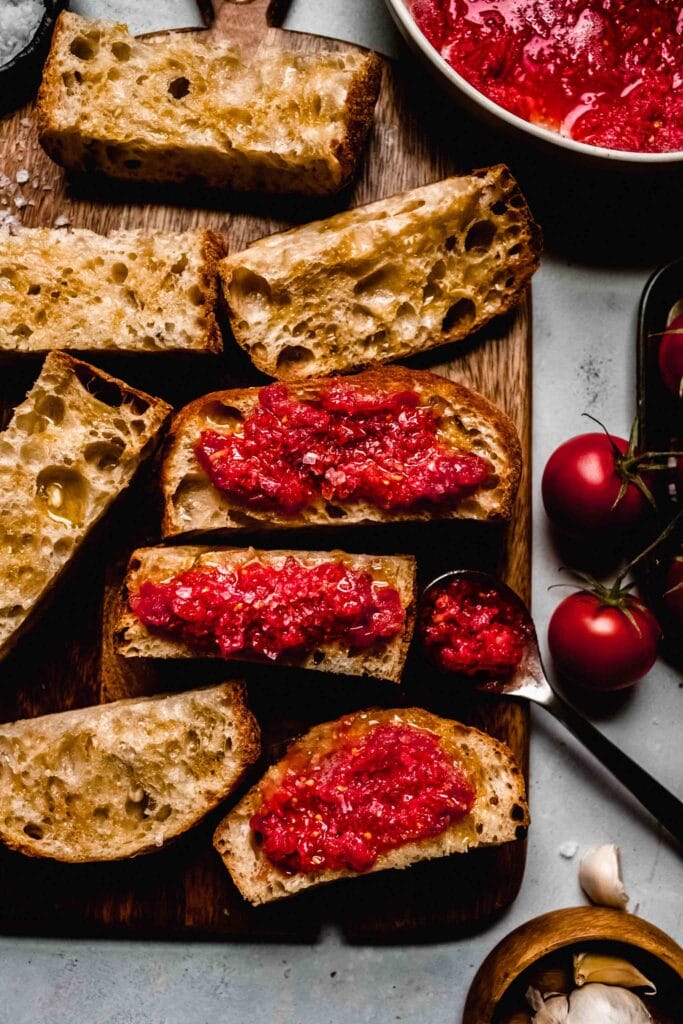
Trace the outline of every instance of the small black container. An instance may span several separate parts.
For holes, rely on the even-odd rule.
[[[19,107],[33,95],[39,84],[43,66],[49,49],[56,18],[66,6],[67,0],[44,0],[45,12],[33,36],[26,46],[21,50],[8,62],[0,67],[0,114],[6,113]]]

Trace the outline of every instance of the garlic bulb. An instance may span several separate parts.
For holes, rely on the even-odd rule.
[[[626,989],[618,987],[592,983],[576,989],[568,996],[553,995],[544,1000],[537,990],[529,990],[527,997],[534,1011],[533,1024],[652,1024],[652,1016],[638,996]]]
[[[618,847],[613,844],[605,844],[599,847],[589,849],[582,858],[579,870],[579,881],[582,888],[591,901],[596,904],[617,909],[625,909],[629,898],[625,891],[621,875],[620,855]]]
[[[619,986],[627,988],[643,988],[647,990],[647,994],[654,995],[657,990],[655,985],[630,963],[623,959],[607,955],[588,953],[582,953],[574,956],[574,979],[576,986],[580,987],[588,983],[595,982]]]

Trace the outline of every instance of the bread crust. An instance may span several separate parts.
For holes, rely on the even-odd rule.
[[[204,302],[201,308],[202,315],[206,320],[208,325],[204,342],[202,347],[208,354],[221,354],[223,350],[223,340],[216,316],[216,311],[219,300],[219,293],[218,284],[220,260],[225,257],[227,250],[227,243],[225,238],[217,232],[210,229],[203,229],[202,234],[202,252],[203,258],[201,278],[201,289],[204,296]]]
[[[335,148],[335,155],[339,163],[341,174],[341,187],[347,185],[353,178],[365,141],[374,119],[374,108],[381,89],[383,62],[378,54],[368,51],[366,62],[354,78],[347,94],[346,105],[347,110],[343,136]]]
[[[13,787],[8,770],[0,789],[8,820],[0,820],[0,840],[8,847],[30,857],[43,857],[68,863],[118,860],[154,852],[197,824],[235,789],[260,753],[260,730],[246,703],[246,691],[243,682],[228,682],[201,690],[128,699],[0,725],[0,738],[10,766],[14,748],[23,742],[30,745],[30,752],[23,762],[25,771],[31,758],[44,758],[45,773],[60,778],[62,749],[78,749],[79,739],[84,739],[92,764],[82,764],[81,797],[75,789],[75,805],[97,801],[88,788],[101,786],[97,765],[108,765],[114,774],[122,763],[134,786],[150,775],[149,765],[166,757],[162,744],[169,739],[164,730],[165,705],[172,705],[176,717],[202,707],[215,716],[215,722],[231,720],[229,757],[221,767],[218,748],[211,754],[210,737],[203,737],[208,751],[198,749],[197,763],[191,762],[197,799],[186,799],[187,808],[177,821],[172,813],[145,841],[133,826],[133,837],[106,830],[92,837],[90,830],[94,827],[89,816],[80,823],[71,821],[71,813],[62,819],[45,823],[41,820],[44,779],[36,779],[35,802],[20,782]],[[114,819],[121,811],[116,802],[124,798],[115,791],[112,780],[112,793],[98,792],[99,797],[110,800]],[[199,721],[191,717],[184,724],[198,735]],[[32,835],[34,820],[42,821],[43,835]],[[150,731],[156,727],[160,748],[154,751],[155,738]],[[166,730],[173,743],[174,725]],[[19,828],[24,817],[30,819],[27,827]],[[200,761],[199,754],[208,758],[207,764]],[[65,781],[67,796],[72,782]]]
[[[40,86],[36,95],[35,108],[36,122],[40,141],[45,149],[42,140],[43,135],[49,136],[51,125],[51,114],[59,102],[60,87],[58,63],[56,55],[62,47],[70,33],[67,19],[62,11],[57,17],[53,31],[50,49],[44,64]]]
[[[161,483],[164,506],[162,534],[165,538],[210,530],[227,533],[315,526],[363,525],[367,524],[438,519],[476,518],[492,522],[510,521],[521,474],[522,462],[521,445],[514,425],[506,414],[482,395],[444,377],[428,371],[391,366],[366,371],[347,379],[362,388],[395,391],[415,389],[427,398],[441,399],[470,422],[484,424],[491,434],[499,455],[494,461],[498,481],[496,487],[486,492],[487,506],[478,512],[465,502],[449,507],[395,511],[383,511],[365,503],[337,503],[347,512],[342,519],[328,511],[325,503],[301,511],[298,515],[288,516],[273,510],[245,512],[244,508],[218,492],[196,462],[194,473],[198,487],[219,498],[215,520],[221,519],[220,525],[201,516],[186,522],[176,503],[176,498],[203,420],[203,412],[216,402],[248,412],[257,404],[260,388],[241,388],[211,393],[189,403],[174,416],[168,432],[161,472]],[[313,398],[335,378],[314,378],[289,384],[290,392],[297,399]]]
[[[423,860],[464,852],[482,846],[496,845],[525,837],[530,818],[522,773],[507,745],[474,728],[439,717],[418,707],[385,711],[356,712],[339,720],[318,725],[290,747],[288,753],[314,751],[319,744],[330,738],[340,721],[365,716],[417,727],[434,733],[440,738],[445,752],[458,760],[475,783],[477,794],[473,808],[465,817],[437,837],[413,842],[381,854],[369,873],[390,868],[404,868]],[[249,791],[218,826],[214,834],[214,845],[238,889],[250,903],[257,905],[295,894],[309,888],[358,875],[350,870],[324,870],[315,874],[286,876],[270,863],[253,840],[249,822],[260,806],[263,786],[278,781],[281,761],[268,770],[260,782]]]
[[[137,549],[131,556],[124,586],[123,610],[115,628],[114,644],[118,653],[126,657],[186,658],[203,657],[219,658],[221,654],[200,652],[177,638],[156,634],[145,627],[128,605],[129,595],[137,591],[145,580],[162,581],[198,565],[232,566],[254,560],[278,567],[290,555],[310,566],[343,560],[346,564],[360,571],[370,571],[374,578],[387,582],[398,590],[406,615],[404,625],[400,634],[374,649],[355,652],[347,650],[339,643],[323,644],[302,658],[282,658],[277,664],[348,675],[368,676],[399,683],[414,630],[416,587],[416,561],[411,555],[352,555],[341,551],[321,552],[305,552],[290,550],[261,550],[234,548],[213,549],[205,546],[179,546]],[[249,661],[263,664],[263,659],[240,654],[226,660]]]

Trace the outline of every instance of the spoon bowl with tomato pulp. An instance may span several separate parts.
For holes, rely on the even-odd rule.
[[[641,803],[679,842],[683,842],[683,803],[617,747],[589,722],[582,713],[554,690],[543,667],[535,627],[527,606],[513,590],[493,575],[479,570],[461,569],[448,572],[432,580],[423,590],[418,611],[420,637],[425,657],[442,672],[493,696],[500,695],[529,701],[544,708],[571,731],[636,797]]]

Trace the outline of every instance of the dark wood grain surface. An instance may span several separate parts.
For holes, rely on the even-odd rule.
[[[310,941],[325,921],[337,921],[350,940],[391,942],[439,938],[479,926],[515,899],[524,872],[524,842],[418,866],[408,872],[381,873],[257,910],[244,904],[209,843],[218,814],[163,852],[120,864],[73,866],[36,861],[0,850],[0,930],[5,933]],[[39,149],[31,107],[0,121],[0,171],[13,182],[18,169],[29,169],[28,186],[0,185],[0,200],[19,195],[31,202],[20,211],[25,226],[52,225],[57,217],[102,232],[120,228],[183,229],[206,225],[225,233],[232,251],[272,231],[469,169],[422,118],[420,83],[401,79],[398,68],[387,64],[373,133],[356,184],[340,196],[324,202],[211,194],[68,178]],[[0,720],[6,721],[140,693],[198,686],[235,673],[203,661],[158,667],[152,663],[124,663],[112,653],[109,627],[127,554],[139,543],[159,541],[154,466],[149,466],[84,549],[45,615],[0,668]],[[506,530],[475,524],[440,523],[285,535],[287,547],[335,546],[354,551],[416,552],[422,579],[460,564],[495,569],[527,599],[530,581],[530,298],[528,294],[516,312],[490,325],[475,338],[416,361],[481,391],[512,415],[523,441],[525,468],[512,526]],[[402,686],[251,666],[242,674],[248,679],[250,703],[264,730],[264,762],[281,755],[285,742],[305,726],[367,705],[419,705],[479,726],[509,744],[526,769],[528,762],[528,712],[510,701],[489,699],[437,685],[428,668],[413,654]],[[211,389],[262,381],[229,341],[223,358],[191,364],[150,357],[96,360],[125,379],[179,405]],[[247,44],[305,49],[344,46],[266,26],[283,8],[257,0],[250,4],[221,4],[212,32]],[[39,364],[30,360],[0,364],[0,422],[5,423],[37,374]]]

